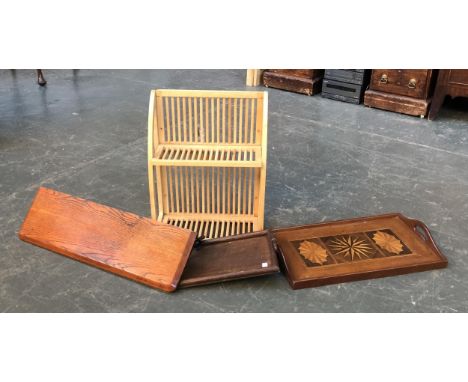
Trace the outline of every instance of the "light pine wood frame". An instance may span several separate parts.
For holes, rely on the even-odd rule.
[[[149,188],[152,219],[190,229],[207,238],[216,238],[262,230],[264,226],[264,215],[267,149],[268,92],[233,91],[174,90],[159,90],[151,91],[149,107],[148,128],[148,154]]]
[[[246,86],[259,86],[261,82],[261,80],[262,74],[264,70],[262,69],[247,69],[246,76]]]

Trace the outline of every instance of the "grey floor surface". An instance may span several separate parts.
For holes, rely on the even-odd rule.
[[[269,141],[265,223],[267,227],[287,226],[398,211],[426,222],[449,261],[448,269],[388,278],[292,291],[282,275],[252,279],[183,290],[167,294],[82,264],[22,242],[16,236],[38,186],[42,185],[146,216],[149,212],[146,159],[147,109],[150,88],[244,89],[245,70],[78,70],[46,70],[47,87],[41,88],[35,84],[33,71],[0,70],[0,311],[9,312],[467,312],[468,308],[468,112],[464,106],[445,107],[435,122],[321,98],[269,89]]]

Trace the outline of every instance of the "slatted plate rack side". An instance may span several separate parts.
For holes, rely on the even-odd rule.
[[[153,219],[191,229],[206,237],[214,238],[255,231],[263,229],[266,170],[267,122],[267,102],[267,92],[228,91],[162,90],[152,90],[150,99],[148,127],[148,160],[151,215]]]

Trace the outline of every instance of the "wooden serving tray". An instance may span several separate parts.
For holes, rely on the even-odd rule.
[[[188,287],[265,275],[279,272],[279,267],[276,254],[272,244],[273,239],[269,231],[261,231],[257,232],[222,238],[203,241],[199,249],[193,249],[180,282],[179,287]]]
[[[448,262],[437,247],[426,225],[420,221],[407,218],[398,213],[346,220],[273,230],[280,254],[280,260],[292,288],[297,289],[350,281],[397,275],[446,267]]]
[[[20,239],[71,258],[167,292],[175,290],[195,240],[195,232],[158,222],[126,212],[42,187],[38,191],[19,233]]]

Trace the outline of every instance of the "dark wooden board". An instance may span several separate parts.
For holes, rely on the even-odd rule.
[[[416,116],[425,116],[428,110],[431,100],[429,99],[420,99],[398,95],[372,90],[366,90],[364,97],[364,104],[367,106],[401,113]]]
[[[280,259],[291,287],[295,289],[359,280],[398,275],[414,272],[446,267],[448,262],[440,252],[431,236],[429,229],[420,221],[406,218],[399,213],[390,214],[296,227],[272,230],[280,253]]]
[[[195,240],[195,232],[158,222],[126,212],[46,188],[41,187],[38,191],[19,233],[20,239],[79,261],[168,292],[175,290]]]
[[[188,287],[265,275],[279,272],[279,267],[276,254],[272,244],[272,237],[268,230],[222,238],[203,241],[203,244],[197,249],[193,249],[181,279],[179,287]]]
[[[263,82],[264,86],[295,92],[308,95],[312,95],[321,92],[322,76],[314,77],[308,77],[293,75],[287,73],[275,71],[266,70],[263,74]]]

